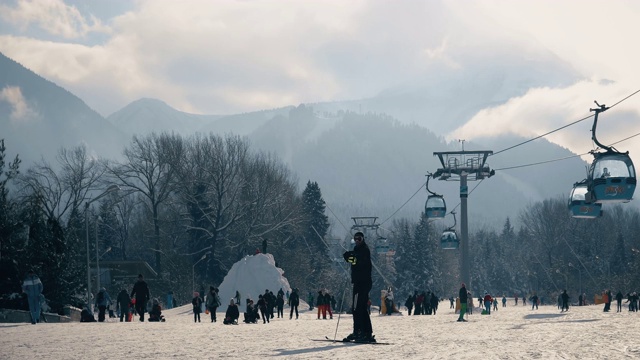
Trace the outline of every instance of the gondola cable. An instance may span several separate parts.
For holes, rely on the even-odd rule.
[[[590,115],[563,126],[554,130],[550,131],[546,133],[527,140],[499,151],[495,152],[489,156],[494,156],[530,142],[546,136],[563,129],[583,121],[593,117],[596,115]],[[630,98],[640,92],[640,89],[636,91],[617,102],[613,105],[608,108],[610,109],[616,106]]]

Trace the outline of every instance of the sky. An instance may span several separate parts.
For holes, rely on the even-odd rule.
[[[616,304],[614,300],[611,312],[602,312],[603,305],[571,306],[567,312],[561,312],[555,304],[539,306],[536,310],[520,301],[516,307],[512,294],[508,294],[506,306],[501,305],[489,315],[481,315],[477,304],[465,322],[457,322],[458,315],[446,299],[440,303],[436,315],[408,315],[403,303],[408,294],[395,294],[401,313],[390,316],[378,314],[373,306],[371,317],[373,332],[377,340],[391,345],[345,344],[311,339],[342,339],[352,332],[352,315],[333,313],[333,319],[318,320],[316,312],[301,304],[299,318],[288,319],[289,307],[285,305],[283,318],[274,317],[269,323],[245,324],[241,312],[239,325],[223,325],[221,321],[231,298],[222,298],[216,322],[212,324],[207,314],[201,314],[201,322],[195,323],[191,304],[163,311],[166,322],[122,322],[109,318],[103,323],[58,323],[20,324],[0,323],[0,358],[15,359],[182,359],[263,359],[269,357],[292,359],[498,359],[580,359],[637,358],[640,353],[640,346],[629,338],[629,331],[637,328],[638,312],[630,312],[624,303],[621,312],[615,312]],[[251,284],[255,282],[250,270],[265,273],[264,282],[287,283],[286,274],[279,273],[270,259],[259,255],[246,257],[230,270],[226,280],[234,278],[238,284]],[[568,284],[569,301],[577,302],[576,289],[578,284]],[[374,288],[369,295],[375,304],[381,291]],[[164,298],[150,289],[152,297]],[[454,294],[439,294],[445,298]],[[502,294],[492,294],[501,299]]]
[[[333,1],[263,0],[222,1],[118,0],[6,0],[0,3],[0,52],[72,92],[105,117],[140,98],[156,98],[181,111],[200,114],[231,114],[308,103],[368,98],[388,90],[409,86],[443,68],[462,73],[478,60],[477,53],[515,54],[537,60],[543,49],[578,75],[578,81],[561,87],[532,88],[505,103],[483,109],[462,126],[446,135],[450,140],[511,133],[531,138],[587,116],[594,100],[610,105],[640,89],[640,48],[634,45],[640,8],[638,1],[558,0],[488,0],[466,1],[440,0],[408,1],[375,0]],[[639,132],[640,94],[616,106],[620,122],[601,132],[603,143],[610,143]],[[591,150],[588,124],[577,130],[552,134],[548,138],[578,153]],[[509,55],[495,60],[495,67],[509,66]]]

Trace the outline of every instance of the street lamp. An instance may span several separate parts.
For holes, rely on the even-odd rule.
[[[194,292],[195,290],[195,267],[198,263],[206,258],[209,253],[210,255],[210,251],[206,253],[192,266],[192,288]]]
[[[84,211],[85,213],[86,237],[87,259],[87,307],[89,312],[93,313],[93,310],[91,298],[91,289],[90,266],[90,260],[89,237],[88,212],[89,205],[94,202],[115,191],[119,190],[118,186],[114,184],[110,186],[102,193],[96,197],[86,202]]]

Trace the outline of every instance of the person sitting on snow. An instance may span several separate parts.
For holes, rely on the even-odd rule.
[[[253,301],[250,299],[246,299],[247,303],[246,308],[247,309],[245,313],[244,314],[244,322],[247,323],[255,323],[257,322],[258,314],[258,310],[256,306],[255,308]]]
[[[224,324],[226,325],[231,324],[238,325],[239,313],[238,307],[235,303],[233,298],[232,298],[228,307],[226,311],[225,316],[223,323]]]
[[[149,317],[148,321],[151,322],[164,322],[165,320],[164,316],[161,313],[161,307],[157,298],[153,299],[153,303],[151,311],[149,313]]]

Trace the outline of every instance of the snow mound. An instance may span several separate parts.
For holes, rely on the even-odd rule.
[[[261,254],[249,255],[234,264],[225,277],[222,283],[219,287],[219,294],[222,306],[225,310],[229,302],[235,295],[236,291],[239,291],[241,298],[241,303],[239,309],[242,313],[245,309],[246,299],[250,298],[257,302],[258,295],[263,294],[267,288],[276,295],[280,288],[285,292],[291,293],[291,288],[287,279],[283,276],[284,272],[282,269],[276,267],[274,257],[270,254]]]

